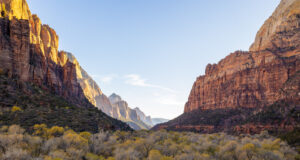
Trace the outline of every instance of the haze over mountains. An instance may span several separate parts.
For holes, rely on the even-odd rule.
[[[133,109],[129,107],[127,102],[123,100],[122,99],[120,96],[114,93],[110,96],[109,97],[110,102],[112,105],[112,112],[111,114],[107,114],[114,118],[121,120],[129,124],[132,128],[136,130],[145,129],[149,129],[154,125],[158,123],[162,123],[167,121],[169,120],[162,119],[164,120],[158,119],[160,120],[154,119],[155,123],[151,122],[154,120],[149,116],[147,116],[137,107]]]

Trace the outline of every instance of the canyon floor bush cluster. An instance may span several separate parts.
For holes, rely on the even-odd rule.
[[[296,151],[285,142],[269,135],[266,131],[258,135],[247,135],[233,136],[222,133],[214,134],[199,134],[188,132],[168,132],[164,130],[158,131],[142,131],[126,132],[122,131],[110,132],[101,132],[94,134],[87,132],[76,132],[66,127],[53,126],[49,128],[44,124],[38,124],[33,127],[33,134],[26,133],[24,129],[17,125],[6,126],[2,126],[0,130],[0,159],[7,160],[27,160],[31,159],[59,160],[63,159],[70,160],[106,160],[104,159],[113,160],[174,160],[231,160],[239,159],[246,160],[257,160],[261,159],[268,160],[291,160],[299,158]]]

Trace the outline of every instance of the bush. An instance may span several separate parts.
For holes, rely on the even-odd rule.
[[[224,160],[239,159],[249,159],[279,160],[284,159],[288,160],[299,159],[297,152],[283,141],[268,135],[269,134],[233,136],[222,133],[214,134],[201,134],[182,132],[184,133],[162,131],[154,132],[147,131],[125,132],[100,132],[96,134],[92,134],[88,132],[82,132],[78,133],[69,129],[57,126],[49,128],[44,124],[37,124],[33,126],[33,135],[25,133],[23,128],[17,125],[7,126],[2,126],[0,134],[0,159],[30,159],[61,160],[65,159],[69,160],[73,159],[100,160],[108,159],[111,160],[138,160],[142,159],[155,160],[200,160],[220,159]]]
[[[2,8],[1,12],[1,16],[4,17],[8,16],[7,15],[5,4],[6,3],[1,3],[1,8]]]
[[[149,154],[148,160],[159,160],[163,158],[163,157],[159,151],[157,150],[151,150]]]
[[[19,110],[19,112],[23,111],[20,107],[16,106],[13,106],[11,110],[13,112],[18,112]]]

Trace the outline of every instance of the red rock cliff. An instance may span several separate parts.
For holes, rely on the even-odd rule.
[[[22,81],[32,82],[63,96],[69,100],[78,103],[83,100],[87,100],[100,109],[107,113],[111,112],[111,105],[107,97],[102,92],[98,86],[93,80],[81,67],[76,59],[72,54],[62,51],[58,51],[59,38],[54,29],[53,29],[47,25],[43,25],[37,15],[32,15],[26,2],[26,0],[2,0],[0,10],[1,13],[0,18],[0,69],[4,70],[9,76],[18,78]]]
[[[217,64],[207,65],[205,75],[198,77],[192,88],[188,101],[185,106],[184,112],[187,113],[199,109],[233,108],[242,107],[250,108],[259,107],[270,105],[279,100],[285,98],[281,91],[284,83],[300,69],[300,0],[282,0],[273,15],[266,21],[257,34],[256,39],[251,47],[249,52],[238,51],[229,55]]]

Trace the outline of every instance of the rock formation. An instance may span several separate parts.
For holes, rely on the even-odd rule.
[[[128,123],[132,128],[136,130],[145,129],[150,129],[150,127],[153,126],[146,123],[149,122],[149,118],[148,120],[145,115],[141,110],[133,109],[129,107],[127,102],[123,100],[122,99],[120,96],[114,93],[110,96],[109,97],[110,102],[112,105],[112,113],[111,115],[112,117]],[[151,118],[150,121],[151,123]]]
[[[71,101],[79,104],[83,100],[87,100],[94,105],[106,113],[110,113],[112,111],[112,107],[107,97],[102,92],[98,86],[94,81],[81,67],[76,59],[72,54],[62,51],[58,51],[59,38],[54,29],[53,29],[47,25],[43,25],[37,15],[32,15],[25,0],[1,0],[1,11],[0,30],[1,34],[0,41],[0,68],[6,72],[11,77],[17,77],[22,81],[29,82],[33,82],[57,94],[62,96]]]
[[[207,65],[205,75],[198,77],[192,88],[188,101],[185,107],[185,112],[189,112],[199,108],[208,109],[235,107],[255,107],[269,105],[283,98],[280,94],[280,90],[285,82],[300,69],[299,63],[300,49],[299,13],[294,10],[300,10],[299,1],[293,0],[283,0],[278,7],[272,16],[267,20],[258,33],[255,41],[250,49],[250,52],[246,52],[238,51],[229,55],[217,64]]]
[[[135,110],[141,121],[142,121],[148,125],[149,126],[153,126],[151,116],[146,116],[144,112],[143,112],[137,107],[132,110]]]
[[[226,127],[232,129],[231,122],[235,119],[233,115],[240,118],[235,112],[231,116],[223,117],[221,124],[216,124],[208,122],[204,124],[204,120],[201,116],[205,117],[204,113],[214,116],[208,118],[216,118],[218,110],[223,112],[238,110],[260,112],[262,108],[284,101],[295,107],[299,107],[300,88],[300,83],[295,82],[293,86],[287,86],[289,81],[294,81],[300,71],[300,0],[282,0],[274,13],[264,24],[258,32],[255,41],[247,52],[239,51],[232,53],[217,64],[210,64],[206,66],[205,75],[198,77],[192,88],[187,102],[184,109],[184,114],[176,119],[163,125],[155,127],[158,128],[175,128],[185,130],[205,130],[209,132],[217,131],[217,125],[223,132]],[[251,128],[258,132],[264,129],[264,127],[253,129],[256,125],[251,125],[247,122],[243,127],[247,129]],[[292,90],[291,94],[287,94],[286,87]],[[283,122],[277,122],[277,124],[273,124],[268,127],[271,128]],[[221,112],[219,116],[226,116]],[[185,123],[182,121],[188,121],[192,123]],[[195,120],[189,120],[189,117]],[[266,124],[261,126],[267,126]]]

